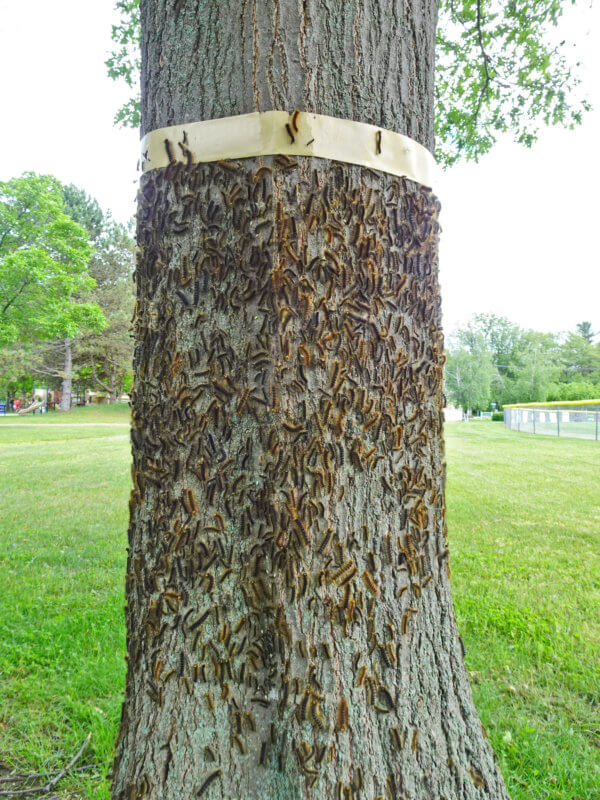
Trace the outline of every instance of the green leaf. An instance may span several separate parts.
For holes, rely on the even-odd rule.
[[[88,329],[97,329],[103,325],[103,314],[98,306],[83,301],[82,295],[93,288],[94,282],[87,269],[92,250],[86,230],[65,213],[63,187],[51,176],[26,173],[20,177],[0,184],[0,342],[9,343],[44,338],[69,337]]]

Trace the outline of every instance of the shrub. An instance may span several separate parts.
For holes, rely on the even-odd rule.
[[[494,412],[492,415],[492,421],[503,421],[504,417],[503,412]]]

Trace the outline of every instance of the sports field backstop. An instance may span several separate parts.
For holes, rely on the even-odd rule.
[[[582,438],[600,440],[600,399],[591,400],[538,403],[512,404],[503,406],[505,427],[522,432],[559,436]]]

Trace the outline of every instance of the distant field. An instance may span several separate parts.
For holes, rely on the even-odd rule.
[[[556,439],[508,431],[498,422],[447,425],[448,499],[452,584],[458,622],[464,641],[477,706],[498,755],[513,799],[596,800],[600,797],[600,457],[600,442],[571,439]]]
[[[111,405],[90,405],[73,407],[69,412],[53,411],[45,413],[12,414],[0,415],[0,425],[4,424],[25,423],[42,424],[57,423],[62,424],[71,423],[128,423],[130,418],[130,409],[128,403],[116,403]]]
[[[457,616],[466,649],[476,703],[500,761],[513,800],[599,800],[600,777],[600,445],[588,441],[539,437],[507,431],[497,422],[447,425],[448,494],[452,579]],[[82,762],[94,765],[93,770],[60,783],[65,797],[109,798],[107,780],[119,716],[124,676],[123,596],[129,475],[128,407],[80,409],[27,419],[18,426],[0,424],[0,770],[42,770],[64,765],[91,730],[94,737]],[[64,421],[94,425],[53,426]]]

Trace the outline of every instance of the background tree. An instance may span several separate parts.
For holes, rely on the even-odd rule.
[[[0,231],[1,270],[5,312],[0,318],[0,337],[3,342],[3,384],[10,395],[32,385],[32,379],[45,381],[49,387],[61,390],[61,408],[70,409],[72,384],[107,391],[112,402],[130,379],[132,348],[129,331],[134,302],[131,278],[133,270],[134,246],[126,227],[115,223],[85,191],[73,185],[65,186],[49,176],[27,175],[3,185],[2,224]]]
[[[576,328],[579,335],[586,340],[588,344],[593,344],[593,339],[597,336],[597,332],[592,332],[592,324],[588,321],[584,321],[577,324]]]
[[[72,185],[61,185],[61,191],[66,211],[70,217],[83,227],[87,232],[90,243],[95,247],[105,228],[107,221],[97,201],[89,196],[85,191]],[[54,361],[59,352],[63,358],[62,371],[61,396],[60,406],[62,410],[70,410],[72,403],[72,386],[77,367],[73,362],[74,350],[72,337],[66,337],[60,341],[47,343],[42,352],[46,357],[43,361],[45,369],[51,374],[55,373]],[[91,280],[89,286],[85,287],[79,299],[92,300],[91,292],[94,282],[90,275]],[[93,329],[81,330],[79,334],[91,333]]]
[[[356,797],[507,797],[473,705],[452,611],[448,581],[442,427],[443,354],[437,273],[438,202],[425,187],[360,167],[311,158],[264,157],[225,164],[174,165],[142,176],[139,198],[135,377],[132,407],[133,477],[127,580],[127,677],[112,796],[261,798]],[[245,5],[147,0],[142,5],[142,132],[186,121],[274,108],[296,108],[369,122],[408,134],[433,149],[433,72],[437,2],[387,4],[335,0],[312,8],[292,1]]]
[[[492,354],[486,347],[483,339],[479,339],[476,345],[469,349],[461,349],[449,354],[446,365],[446,383],[447,393],[452,402],[464,411],[473,410],[487,410],[490,404],[492,380],[497,374],[493,361]]]
[[[94,247],[94,252],[88,264],[88,271],[95,284],[89,296],[102,310],[107,324],[102,330],[84,332],[74,342],[72,348],[75,361],[72,372],[77,375],[79,383],[108,393],[110,402],[115,402],[118,395],[122,393],[124,382],[131,371],[132,345],[129,330],[135,300],[132,287],[134,244],[125,226],[115,223],[102,210],[96,200],[77,187],[72,185],[61,187],[69,215],[86,229]]]
[[[66,215],[59,183],[50,177],[27,173],[20,177],[0,184],[0,343],[10,343],[76,335],[79,331],[101,326],[104,320],[97,304],[79,301],[78,295],[92,287],[93,282],[87,272],[87,264],[91,250],[85,230]]]
[[[105,322],[98,304],[85,300],[85,295],[94,285],[86,269],[91,250],[86,231],[66,214],[61,186],[53,177],[26,173],[22,177],[0,184],[0,342],[10,343],[59,339],[64,354],[61,408],[68,410],[71,404],[72,360],[71,341],[79,333],[101,328]]]
[[[569,332],[559,350],[559,359],[562,370],[561,379],[567,383],[579,380],[588,381],[595,383],[600,380],[600,346],[592,344],[592,339],[579,333]]]
[[[464,328],[459,328],[453,333],[449,350],[452,355],[462,348],[472,355],[471,367],[476,370],[477,356],[482,347],[491,353],[495,371],[492,375],[487,376],[487,361],[483,361],[483,383],[490,379],[490,400],[499,405],[510,400],[506,399],[512,396],[512,387],[515,377],[516,354],[521,336],[521,329],[509,320],[494,314],[475,314]]]
[[[78,360],[90,374],[91,382],[95,389],[108,392],[110,402],[116,402],[130,376],[133,351],[130,329],[135,302],[132,279],[135,245],[125,226],[112,223],[107,226],[101,237],[97,240],[94,254],[89,262],[89,271],[96,283],[91,295],[104,313],[107,325],[103,330],[82,336],[75,345]]]
[[[27,395],[31,396],[32,388],[33,360],[30,346],[17,343],[0,346],[0,400],[9,403],[16,398]]]
[[[49,391],[60,392],[60,408],[67,411],[71,409],[74,387],[77,383],[78,366],[74,355],[73,340],[70,336],[37,342],[30,347],[27,369],[31,377],[37,381],[43,382]]]
[[[467,368],[472,381],[483,387],[490,385],[490,399],[500,405],[518,402],[541,402],[555,400],[576,400],[596,397],[600,392],[600,344],[594,344],[578,332],[557,335],[522,329],[507,319],[488,314],[480,314],[474,316],[465,326],[456,330],[450,340],[447,379],[450,396],[457,399],[457,375],[465,376]],[[494,369],[490,375],[488,361],[481,354],[483,348],[491,354]],[[591,324],[586,323],[585,331],[591,331]],[[456,373],[457,364],[463,367]]]
[[[552,382],[558,376],[557,353],[556,337],[552,334],[547,334],[534,331],[523,331],[515,355],[514,380],[510,388],[512,402],[545,402]]]
[[[96,200],[88,195],[84,190],[72,184],[60,186],[66,211],[69,216],[86,230],[92,243],[96,243],[102,235],[108,222],[107,218]]]

